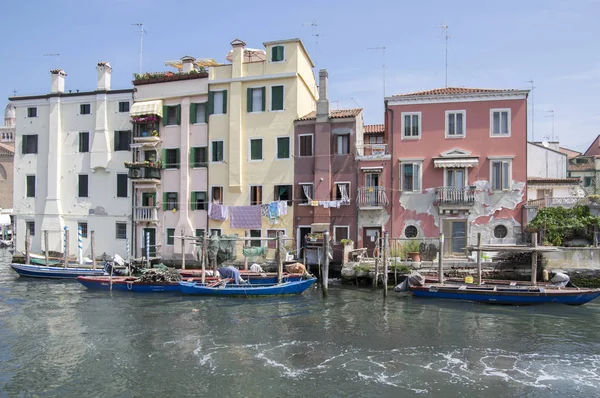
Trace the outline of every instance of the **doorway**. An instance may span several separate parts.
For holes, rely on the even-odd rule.
[[[369,257],[373,257],[375,248],[377,244],[377,240],[376,238],[378,233],[381,237],[381,227],[363,227],[363,247],[367,249],[367,253]]]
[[[306,236],[311,233],[312,229],[310,226],[306,227],[299,226],[298,229],[298,235],[297,239],[298,249],[297,254],[298,252],[298,259],[302,259],[304,255],[304,248],[306,245]]]
[[[141,245],[142,249],[142,256],[146,256],[146,248],[147,234],[149,234],[149,253],[150,257],[156,257],[156,232],[155,228],[142,228],[142,238],[141,236],[142,243]]]
[[[156,200],[156,193],[143,192],[142,195],[142,206],[146,206],[150,207],[155,206]]]
[[[444,254],[454,256],[466,256],[467,236],[467,220],[444,220],[443,226],[444,240]]]

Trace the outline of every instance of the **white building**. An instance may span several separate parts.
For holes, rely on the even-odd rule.
[[[543,143],[535,142],[527,142],[527,197],[528,201],[550,198],[576,198],[584,196],[584,192],[579,187],[579,182],[577,178],[567,178],[567,173],[568,155],[560,151],[560,147],[558,142],[548,142],[544,141]]]
[[[59,69],[51,71],[51,89],[49,94],[14,97],[10,99],[16,107],[16,126],[14,170],[14,212],[16,219],[16,250],[24,250],[25,230],[29,229],[31,236],[31,250],[36,253],[46,249],[63,253],[65,226],[70,231],[69,254],[77,254],[77,229],[82,226],[84,256],[90,256],[90,232],[95,231],[95,255],[119,253],[125,255],[126,238],[131,235],[127,226],[131,218],[132,201],[124,162],[130,160],[131,127],[129,113],[130,105],[133,101],[133,89],[111,90],[111,67],[108,63],[102,62],[97,65],[97,86],[94,92],[65,91],[65,72]],[[48,231],[48,248],[44,247],[43,231]]]

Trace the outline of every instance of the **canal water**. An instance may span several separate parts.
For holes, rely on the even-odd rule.
[[[0,396],[87,397],[211,396],[226,397],[395,397],[416,395],[447,397],[457,396],[498,397],[598,396],[600,385],[600,302],[578,307],[559,306],[511,307],[419,299],[391,294],[386,300],[368,289],[330,287],[330,296],[325,300],[316,288],[299,297],[255,299],[201,298],[154,294],[142,295],[88,291],[76,282],[21,279],[9,268],[9,252],[0,251]]]

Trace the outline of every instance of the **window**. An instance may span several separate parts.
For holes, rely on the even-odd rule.
[[[192,168],[196,168],[207,167],[208,157],[208,147],[191,147],[190,162]]]
[[[211,229],[210,231],[211,237],[212,235],[221,236],[221,229]]]
[[[508,230],[506,226],[502,225],[497,225],[494,229],[494,237],[500,239],[505,238],[508,234]]]
[[[313,136],[312,134],[308,134],[306,135],[300,135],[299,138],[299,156],[313,156]]]
[[[130,103],[127,101],[122,101],[118,103],[119,111],[121,113],[129,112],[130,110]]]
[[[164,112],[163,119],[163,123],[165,126],[172,125],[179,125],[180,123],[180,105],[176,105],[174,106],[165,106],[163,112]]]
[[[117,197],[120,198],[126,198],[128,195],[128,177],[126,173],[117,173]]]
[[[209,92],[209,114],[227,114],[227,90],[221,91],[213,91]]]
[[[179,155],[179,149],[177,148],[173,148],[169,149],[163,149],[163,154],[164,162],[163,167],[166,169],[178,169],[179,167],[180,162]]]
[[[224,160],[224,148],[223,141],[212,141],[211,144],[211,161],[214,162],[223,162]]]
[[[277,201],[287,201],[288,206],[292,206],[292,185],[275,185],[274,188],[274,200]]]
[[[310,201],[312,201],[313,195],[313,184],[311,183],[301,183],[300,186],[299,194],[300,204],[309,204]]]
[[[81,198],[87,198],[88,196],[88,175],[86,174],[79,174],[77,183],[78,191],[78,196]]]
[[[82,238],[87,238],[88,236],[88,226],[87,222],[79,222],[78,225],[78,232],[80,228],[81,230],[81,234]]]
[[[418,231],[417,227],[413,225],[410,225],[406,227],[404,231],[404,234],[406,238],[416,238],[418,235]]]
[[[170,246],[174,245],[174,239],[175,229],[173,228],[167,228],[166,231],[166,245],[170,245]]]
[[[39,135],[36,134],[32,135],[23,135],[22,148],[22,153],[25,154],[37,154],[38,152],[38,136]]]
[[[277,137],[277,151],[276,158],[279,159],[289,159],[290,157],[290,137]]]
[[[253,238],[261,238],[261,230],[250,230],[250,237]],[[261,247],[262,240],[251,240],[250,242],[250,246],[253,247]]]
[[[335,242],[339,244],[342,239],[349,239],[349,230],[350,230],[349,226],[334,226],[333,237],[334,242]]]
[[[79,152],[83,153],[85,152],[89,152],[89,132],[80,132],[79,135]]]
[[[205,233],[205,229],[196,229],[195,232],[195,237],[198,238],[204,238]]]
[[[26,228],[29,232],[30,237],[31,236],[35,236],[35,222],[33,221],[26,221]]]
[[[338,200],[342,202],[342,204],[350,204],[349,194],[350,190],[350,183],[335,183],[335,191],[334,196],[335,194],[335,200]]]
[[[27,110],[27,117],[30,118],[37,117],[37,108],[35,107],[28,107]]]
[[[224,198],[223,191],[223,187],[212,187],[211,190],[211,199],[213,203],[223,204],[223,196]]]
[[[446,111],[446,137],[464,137],[466,129],[466,116],[465,118],[466,111]]]
[[[280,45],[276,46],[271,47],[271,62],[280,62],[284,60],[284,46]]]
[[[262,186],[250,186],[250,205],[261,205],[263,201],[262,200],[263,195],[262,194]]]
[[[268,239],[269,238],[277,238],[279,232],[282,232],[285,237],[286,232],[285,230],[267,229],[266,234]],[[267,247],[270,249],[276,249],[277,245],[277,241],[275,240],[271,240],[267,241]],[[284,243],[285,245],[285,240]]]
[[[402,139],[415,139],[421,137],[421,112],[417,112],[413,113],[402,113]]]
[[[336,154],[339,155],[344,155],[349,153],[349,134],[343,134],[341,135],[336,135]]]
[[[247,112],[265,112],[265,87],[259,87],[257,88],[247,88]]]
[[[207,114],[206,103],[192,103],[190,106],[190,123],[194,124],[197,123],[207,123]]]
[[[250,142],[250,160],[263,160],[263,144],[262,146],[263,140],[261,139],[251,139]]]
[[[83,115],[91,114],[91,105],[89,104],[80,104],[80,114]]]
[[[35,188],[36,176],[34,175],[27,175],[26,178],[26,196],[29,197],[35,197],[35,193],[36,189]]]
[[[402,190],[405,191],[421,191],[421,183],[420,163],[402,163],[401,166]]]
[[[178,193],[176,192],[164,192],[163,195],[163,210],[170,210],[177,209],[178,207]]]
[[[511,175],[511,160],[498,160],[496,161],[491,161],[491,169],[492,189],[495,191],[506,190],[510,189]]]
[[[271,109],[272,111],[276,111],[283,110],[284,108],[284,87],[283,85],[279,85],[277,86],[271,86]]]
[[[383,144],[384,142],[384,137],[382,136],[369,136],[369,144]]]
[[[590,177],[586,176],[585,178],[584,176],[583,186],[585,187],[589,187],[593,185],[592,183],[593,179],[594,178]]]
[[[445,186],[454,188],[461,189],[465,188],[466,184],[466,180],[467,174],[465,168],[445,168],[446,177]]]
[[[191,209],[194,210],[207,210],[207,192],[203,191],[198,191],[200,192],[192,192],[191,195]]]
[[[537,189],[536,196],[537,199],[542,199],[548,197],[553,197],[553,190],[551,189]]]
[[[127,224],[123,222],[117,222],[116,225],[116,233],[115,238],[118,239],[126,239],[127,237]]]
[[[114,151],[129,151],[131,142],[131,131],[114,131]]]
[[[511,136],[511,130],[510,109],[492,109],[490,112],[490,132],[491,136]]]

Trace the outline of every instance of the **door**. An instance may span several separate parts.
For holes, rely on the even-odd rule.
[[[156,200],[156,193],[143,192],[142,195],[142,206],[155,206]]]
[[[298,241],[298,259],[302,259],[304,255],[304,248],[306,245],[306,236],[311,233],[311,227],[298,227],[299,234]]]
[[[141,236],[142,242],[141,246],[142,248],[142,256],[146,257],[146,247],[147,235],[149,232],[149,253],[150,257],[156,257],[156,232],[155,228],[143,228],[142,231],[142,238]]]
[[[366,173],[365,178],[365,184],[367,188],[366,192],[367,206],[378,206],[379,204],[378,197],[379,199],[379,190],[378,192],[379,184],[379,173]]]
[[[367,248],[367,253],[369,257],[373,257],[373,253],[377,243],[376,239],[377,235],[381,236],[381,227],[363,227],[363,248]]]
[[[467,240],[467,224],[465,220],[444,220],[444,253],[447,255],[460,256],[464,256],[466,252]]]
[[[462,169],[447,169],[447,186],[461,190],[465,187],[465,169],[461,168]]]

